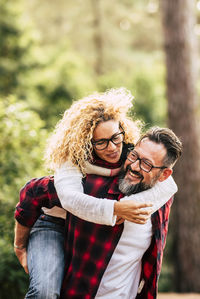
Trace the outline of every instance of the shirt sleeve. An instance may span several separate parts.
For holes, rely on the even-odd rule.
[[[116,216],[112,214],[114,214],[114,206],[115,200],[110,200],[103,198],[98,198],[83,193],[82,179],[82,175],[78,169],[69,162],[66,162],[57,170],[54,176],[54,181],[56,190],[61,203],[62,207],[74,215],[84,220],[92,222],[99,224],[109,225],[114,226],[116,222]]]
[[[129,200],[134,200],[135,202],[142,203],[150,203],[154,205],[149,209],[151,209],[153,213],[159,209],[176,193],[178,189],[176,184],[172,176],[170,176],[165,180],[161,182],[157,182],[153,187],[145,191],[132,195],[123,197],[120,201]]]
[[[15,210],[15,218],[20,224],[25,226],[32,227],[42,212],[41,208],[44,207],[51,208],[55,206],[62,207],[56,193],[54,186],[54,181],[53,177],[48,177],[36,178],[29,181],[20,191],[20,198]]]

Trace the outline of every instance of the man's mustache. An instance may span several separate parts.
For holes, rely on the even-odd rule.
[[[141,182],[144,178],[143,175],[140,173],[136,171],[134,171],[131,169],[131,165],[128,165],[126,168],[126,174],[129,170],[132,174],[136,175],[140,180],[141,178]]]

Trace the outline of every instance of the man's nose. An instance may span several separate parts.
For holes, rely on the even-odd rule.
[[[134,163],[131,163],[131,168],[134,172],[134,170],[139,172],[141,170],[140,166],[140,162],[138,158]]]

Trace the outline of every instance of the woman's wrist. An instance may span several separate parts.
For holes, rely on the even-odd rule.
[[[110,176],[114,176],[118,175],[121,169],[121,167],[113,169],[111,169],[111,171]]]
[[[22,250],[26,248],[26,245],[18,245],[14,243],[14,248],[20,250]]]

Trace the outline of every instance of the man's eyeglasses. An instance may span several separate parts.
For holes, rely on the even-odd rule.
[[[107,139],[100,139],[96,141],[93,140],[91,141],[93,145],[96,150],[103,150],[107,148],[109,144],[110,140],[113,144],[117,145],[123,142],[124,138],[124,136],[125,132],[123,130],[122,132],[114,134],[111,138]]]
[[[139,157],[136,151],[132,150],[127,154],[127,158],[131,163],[135,163],[138,159],[139,161],[139,163],[140,169],[148,173],[154,168],[160,169],[164,169],[168,167],[165,166],[163,166],[157,167],[159,166],[154,166],[149,162],[146,160],[142,158],[143,159],[139,158]]]

